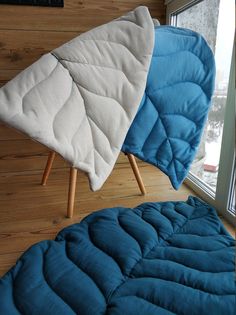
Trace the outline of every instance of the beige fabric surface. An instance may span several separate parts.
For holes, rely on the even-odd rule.
[[[147,7],[138,7],[133,11],[109,23],[96,28],[77,37],[62,46],[43,56],[0,89],[0,120],[18,129],[61,155],[73,166],[86,172],[89,178],[91,189],[96,190],[101,187],[112,170],[130,125],[134,118],[143,95],[152,54],[154,42],[154,24]]]

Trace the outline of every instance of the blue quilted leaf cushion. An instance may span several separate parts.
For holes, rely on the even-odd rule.
[[[173,314],[186,315],[235,315],[235,309],[234,240],[227,232],[218,218],[214,209],[195,198],[189,197],[188,202],[145,203],[133,209],[121,208],[105,209],[92,214],[79,223],[68,227],[60,232],[55,241],[44,241],[33,246],[21,257],[17,263],[0,281],[0,315],[75,315],[169,315]]]
[[[129,130],[122,148],[122,151],[136,155],[139,158],[156,166],[168,176],[174,188],[178,189],[187,174],[196,152],[206,120],[214,88],[215,68],[214,57],[209,47],[203,37],[196,33],[190,30],[166,26],[160,26],[155,29],[155,43],[151,65],[150,66],[146,89],[137,114]]]

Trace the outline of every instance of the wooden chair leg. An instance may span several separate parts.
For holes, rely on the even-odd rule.
[[[146,190],[140,174],[135,158],[133,155],[128,153],[127,156],[129,160],[131,166],[137,182],[139,187],[142,194],[144,195],[146,194]]]
[[[77,173],[77,169],[73,167],[71,167],[70,170],[69,188],[68,197],[67,215],[68,218],[72,218],[73,214],[74,207],[75,193],[76,189]]]
[[[51,153],[50,151],[47,162],[43,175],[41,183],[42,186],[46,185],[48,179],[52,166],[55,156],[55,152],[52,151]]]

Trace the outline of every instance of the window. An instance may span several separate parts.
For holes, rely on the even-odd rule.
[[[232,221],[232,213],[236,213],[232,205],[235,198],[233,186],[235,182],[232,179],[234,155],[234,125],[235,121],[234,104],[235,88],[233,83],[235,75],[231,60],[234,40],[235,18],[235,9],[234,0],[202,0],[200,1],[178,0],[167,1],[167,16],[168,22],[172,25],[191,29],[203,35],[214,53],[216,62],[216,78],[215,91],[213,96],[211,109],[209,113],[208,120],[197,155],[192,165],[189,176],[187,181],[202,197],[222,211]]]
[[[228,210],[229,211],[234,215],[236,215],[235,202],[235,179],[236,181],[235,174],[235,162],[234,164],[234,171],[232,179],[231,188],[229,201]]]

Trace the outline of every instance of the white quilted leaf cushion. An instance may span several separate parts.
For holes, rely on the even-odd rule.
[[[79,36],[48,54],[45,55],[0,89],[0,119],[23,132],[61,155],[75,167],[80,169],[88,174],[91,189],[96,190],[101,187],[112,170],[130,125],[134,118],[143,95],[153,49],[154,39],[154,24],[146,7],[139,7],[133,11],[109,23],[96,28]]]

